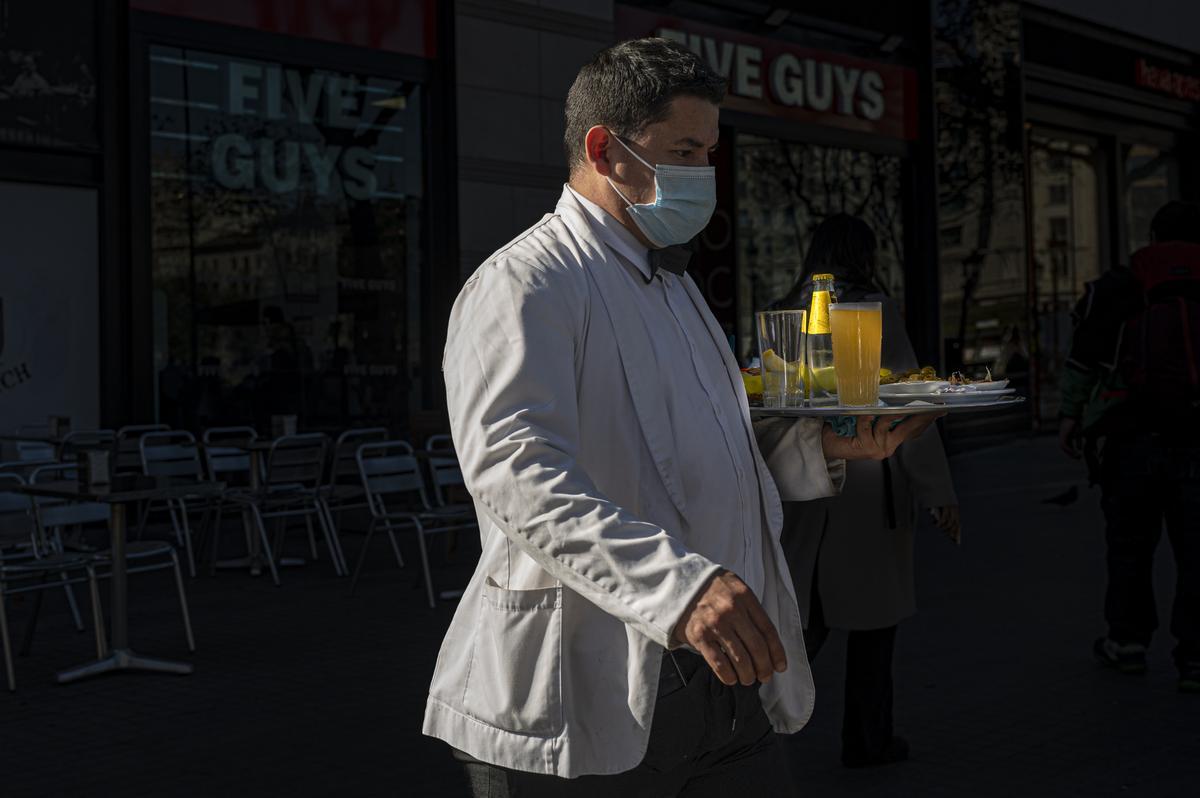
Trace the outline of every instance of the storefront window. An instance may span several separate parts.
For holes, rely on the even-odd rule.
[[[1127,144],[1122,147],[1124,171],[1124,219],[1126,238],[1131,252],[1149,244],[1150,223],[1156,211],[1178,194],[1175,186],[1176,164],[1172,153],[1144,144]]]
[[[155,339],[158,415],[163,422],[189,427],[232,422],[267,424],[272,414],[297,414],[309,428],[366,422],[399,423],[418,394],[422,196],[421,87],[397,80],[155,45],[149,55],[150,170]]]
[[[1041,382],[1040,411],[1043,418],[1052,418],[1057,411],[1061,371],[1069,353],[1072,331],[1071,311],[1089,281],[1096,279],[1108,266],[1107,252],[1101,241],[1099,176],[1103,163],[1103,153],[1098,142],[1090,138],[1060,135],[1036,129],[1030,137],[1030,186],[1032,205],[1033,246],[1039,340],[1038,350]]]
[[[785,295],[799,276],[813,230],[827,217],[840,212],[859,216],[871,225],[877,237],[876,281],[903,307],[903,225],[900,158],[860,151],[814,145],[739,134],[736,141],[737,240],[738,254],[738,356],[744,359],[754,356],[757,344],[753,337],[753,314]]]

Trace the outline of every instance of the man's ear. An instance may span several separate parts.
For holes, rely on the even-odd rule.
[[[610,176],[612,165],[608,157],[608,149],[611,143],[611,135],[607,128],[598,125],[590,128],[585,135],[585,151],[587,162],[592,169],[602,176]]]

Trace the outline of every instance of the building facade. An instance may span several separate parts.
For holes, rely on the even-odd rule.
[[[578,68],[603,46],[633,36],[660,34],[692,49],[730,80],[717,156],[719,202],[691,270],[740,358],[753,355],[752,312],[784,294],[796,278],[813,228],[832,212],[860,214],[878,233],[878,282],[900,302],[920,359],[944,369],[1005,373],[1034,398],[1000,428],[1025,429],[1054,417],[1058,375],[1069,339],[1069,309],[1085,283],[1145,242],[1149,217],[1166,199],[1200,197],[1195,141],[1200,103],[1200,42],[1187,43],[1189,3],[1150,2],[1149,21],[1105,18],[1087,3],[936,0],[928,3],[543,0],[302,0],[131,0],[126,4],[49,1],[7,6],[0,29],[0,198],[6,247],[0,283],[0,423],[9,427],[63,413],[85,426],[157,420],[191,429],[232,422],[266,425],[270,415],[294,412],[309,429],[378,423],[415,436],[442,423],[441,352],[449,308],[460,284],[487,255],[552,208],[566,178],[561,122],[565,95]]]

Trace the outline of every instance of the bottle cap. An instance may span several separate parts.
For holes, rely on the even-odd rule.
[[[819,274],[814,274],[812,278],[813,281],[832,280],[836,277],[832,274],[823,273]]]

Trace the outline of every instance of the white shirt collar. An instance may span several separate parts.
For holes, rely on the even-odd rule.
[[[653,275],[650,269],[648,249],[617,219],[595,203],[584,197],[569,185],[564,185],[565,189],[571,193],[595,223],[597,236],[609,247],[632,262],[649,281]]]

